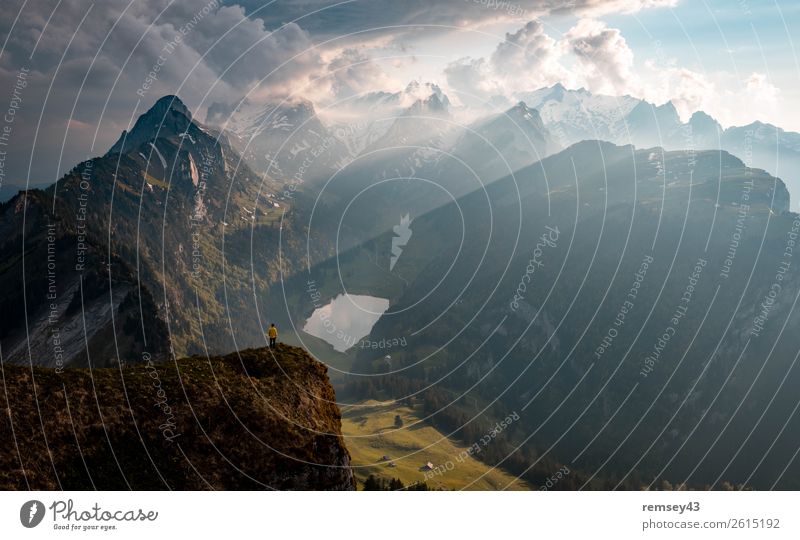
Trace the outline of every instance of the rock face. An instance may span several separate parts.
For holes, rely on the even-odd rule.
[[[302,349],[280,345],[275,350],[251,349],[221,357],[192,357],[162,364],[147,361],[124,368],[55,370],[4,365],[4,388],[11,414],[3,414],[0,423],[0,489],[176,489],[181,490],[222,489],[353,490],[355,485],[348,452],[341,436],[341,417],[324,365],[314,360]]]
[[[136,123],[130,132],[124,131],[118,140],[109,151],[107,155],[116,154],[124,154],[133,150],[137,150],[142,145],[160,138],[168,138],[189,131],[192,123],[192,114],[177,96],[168,95],[161,98],[144,114],[138,118]]]
[[[209,351],[215,355],[258,344],[264,332],[256,323],[253,287],[261,294],[279,274],[280,258],[276,256],[280,226],[289,234],[298,196],[290,204],[273,200],[279,185],[249,169],[224,138],[194,121],[185,105],[175,96],[166,96],[154,104],[106,155],[82,162],[45,190],[27,190],[0,205],[0,291],[0,341],[4,362],[52,367],[106,367],[139,361],[143,352],[162,360],[172,351],[179,357]],[[231,339],[226,313],[229,306],[234,319],[235,339]],[[301,260],[287,247],[285,261]],[[200,329],[200,318],[212,326]]]
[[[350,157],[346,147],[320,120],[312,102],[301,99],[255,107],[245,104],[222,123],[230,141],[236,150],[256,172],[264,174],[289,182],[313,184],[326,181],[348,162]]]
[[[137,287],[136,271],[115,252],[108,252],[101,237],[90,233],[86,223],[65,198],[53,200],[52,192],[32,190],[16,195],[13,200],[0,205],[0,260],[5,261],[0,276],[0,339],[3,363],[36,365],[55,368],[117,365],[117,357],[131,363],[146,351],[153,357],[165,357],[169,349],[169,335],[165,324],[158,316],[158,308],[147,286]],[[81,183],[81,175],[75,175],[73,181]],[[90,170],[89,162],[82,165]]]

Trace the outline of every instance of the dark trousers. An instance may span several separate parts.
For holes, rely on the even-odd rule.
[[[276,342],[277,338],[271,338],[273,337],[269,338],[269,344],[270,348],[274,348],[276,346]]]

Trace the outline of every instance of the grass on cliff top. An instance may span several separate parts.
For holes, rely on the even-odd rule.
[[[419,423],[420,418],[413,408],[396,403],[370,400],[348,407],[342,407],[342,432],[351,455],[355,474],[360,486],[370,474],[386,478],[398,478],[406,485],[422,482],[435,489],[461,490],[478,477],[483,477],[466,489],[472,490],[493,490],[502,489],[514,480],[514,476],[496,468],[491,467],[471,456],[460,462],[456,459],[467,447],[459,442],[447,438],[438,430],[425,422]],[[448,461],[452,463],[452,469],[426,479],[425,472],[418,470],[429,461],[435,466],[444,466]],[[514,490],[527,490],[531,487],[523,480],[517,480],[508,488]],[[395,415],[400,415],[404,425],[400,430],[394,427]],[[386,454],[396,466],[392,467],[380,459]]]
[[[348,475],[326,465],[345,462],[347,454],[339,435],[340,415],[324,366],[299,349],[281,345],[275,351],[252,349],[220,357],[193,357],[157,364],[136,364],[120,368],[68,369],[59,374],[53,369],[2,364],[3,393],[8,402],[7,414],[0,416],[0,489],[266,489],[341,489],[349,484]]]

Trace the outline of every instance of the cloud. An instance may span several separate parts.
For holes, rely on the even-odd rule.
[[[400,84],[388,76],[378,64],[360,48],[346,48],[333,57],[327,64],[327,74],[326,79],[330,86],[330,90],[334,98],[338,100],[359,96],[377,89],[391,88]]]
[[[261,84],[287,87],[305,79],[322,68],[322,62],[318,51],[313,50],[314,43],[308,33],[295,23],[288,23],[275,30],[268,30],[261,18],[248,18],[241,6],[226,6],[220,8],[200,26],[189,34],[187,42],[195,51],[207,53],[203,61],[215,73],[236,88],[245,88],[267,77]]]
[[[416,47],[433,33],[455,31],[501,20],[518,22],[518,29],[508,33],[485,57],[464,57],[447,64],[442,74],[451,96],[466,104],[506,103],[518,93],[560,82],[573,89],[581,85],[596,93],[629,94],[661,102],[672,99],[682,114],[698,108],[717,109],[723,122],[754,103],[777,109],[782,96],[763,74],[754,73],[743,82],[670,65],[656,73],[634,69],[634,55],[620,31],[596,19],[604,15],[673,7],[678,0],[492,0],[361,0],[344,4],[330,0],[300,0],[266,5],[262,0],[153,0],[131,3],[127,0],[106,0],[92,4],[51,0],[8,0],[0,12],[0,27],[9,44],[0,56],[0,87],[12,88],[20,67],[31,69],[19,122],[14,128],[13,155],[5,165],[9,182],[26,177],[33,139],[37,138],[32,174],[35,181],[50,181],[81,159],[104,152],[130,120],[164,94],[177,91],[198,116],[224,116],[231,106],[249,91],[251,102],[297,93],[316,102],[346,99],[377,90],[401,89],[405,82],[394,79],[394,72],[409,73],[416,61],[425,77],[426,55]],[[547,15],[578,17],[577,21],[562,37],[551,37],[536,17]],[[161,56],[165,57],[153,84],[144,93],[139,91]],[[58,155],[63,144],[66,153],[58,166]],[[34,134],[41,112],[42,122],[38,135]],[[99,126],[96,144],[94,131],[86,126]],[[12,31],[11,26],[22,6],[22,11]],[[378,58],[385,52],[395,60]],[[341,38],[320,46],[327,38]]]
[[[459,97],[460,103],[490,109],[492,105],[516,101],[517,95],[560,82],[570,88],[583,87],[595,94],[628,95],[659,105],[671,100],[684,122],[696,111],[702,110],[713,116],[724,125],[744,124],[759,119],[781,124],[782,95],[763,73],[753,73],[742,81],[729,72],[701,72],[678,65],[674,58],[647,59],[637,68],[633,52],[620,30],[594,19],[580,18],[558,41],[546,34],[541,23],[533,21],[506,35],[490,56],[479,58],[463,57],[447,65],[443,72],[448,91]]]
[[[765,74],[753,72],[745,82],[745,86],[748,96],[759,103],[773,105],[777,102],[779,95],[779,89],[770,82]]]
[[[530,21],[517,31],[508,33],[489,58],[462,58],[447,65],[444,72],[449,89],[454,90],[462,102],[474,105],[478,102],[498,101],[499,95],[507,98],[515,93],[546,86],[569,78],[569,73],[560,62],[563,54],[562,48],[555,40],[545,33],[542,23],[538,21]]]
[[[744,80],[737,80],[729,74],[717,74],[713,97],[705,106],[712,115],[716,116],[723,125],[741,125],[758,120],[772,123],[785,128],[787,117],[786,111],[791,110],[791,106],[783,102],[781,92],[769,80],[766,74],[754,72]]]
[[[542,23],[538,21],[530,21],[515,32],[509,32],[488,59],[463,58],[448,65],[444,73],[450,88],[457,91],[487,98],[501,93],[509,98],[518,93],[533,90],[560,82],[571,87],[582,86],[593,92],[616,95],[639,93],[641,84],[634,71],[634,58],[633,53],[620,31],[594,19],[580,19],[559,41],[547,34]]]
[[[476,59],[464,57],[447,65],[444,72],[448,88],[461,103],[474,107],[483,107],[486,102],[496,95],[503,94],[505,90],[500,82],[493,78],[492,71],[488,61],[483,58]]]
[[[163,94],[178,92],[192,109],[214,102],[233,102],[269,73],[259,88],[262,93],[288,92],[326,69],[321,52],[314,49],[312,37],[297,24],[278,25],[269,29],[261,18],[247,16],[241,6],[226,6],[215,0],[154,0],[131,3],[127,0],[107,0],[91,3],[50,0],[18,0],[0,10],[0,30],[9,37],[7,47],[0,56],[0,86],[11,89],[20,68],[31,70],[18,123],[14,127],[14,154],[5,165],[9,181],[24,182],[34,138],[36,142],[31,177],[38,181],[54,181],[63,171],[87,157],[104,153],[135,114],[140,114]],[[93,129],[75,129],[84,125],[99,126],[97,142]],[[63,143],[65,153],[59,171],[56,164]],[[45,102],[39,134],[34,133]],[[22,6],[22,10],[12,30],[12,24]]]
[[[595,17],[617,13],[629,14],[648,9],[674,7],[678,4],[678,0],[576,0],[571,2],[562,2],[568,6],[563,10],[579,15]],[[554,6],[552,11],[556,13],[563,11]],[[558,4],[558,2],[554,2],[551,4]]]
[[[564,75],[558,61],[561,54],[557,49],[555,40],[545,33],[543,24],[538,21],[531,21],[514,33],[507,33],[504,41],[499,44],[491,57],[491,63],[495,72],[499,75],[507,78],[520,77],[528,82],[544,83]]]
[[[675,77],[677,80],[669,97],[675,106],[678,112],[683,118],[687,118],[694,112],[700,110],[708,105],[708,102],[714,94],[714,84],[704,75],[682,67],[675,72]]]
[[[687,121],[695,111],[703,111],[712,116],[724,126],[739,125],[746,124],[756,120],[769,121],[779,125],[785,125],[785,116],[781,112],[783,105],[779,89],[773,85],[765,74],[756,72],[744,79],[737,78],[733,73],[721,71],[698,72],[684,67],[677,67],[674,59],[664,59],[660,62],[650,59],[644,62],[643,78],[647,81],[641,95],[637,96],[657,104],[672,101],[682,120]]]
[[[605,23],[592,19],[582,19],[566,33],[565,38],[569,51],[576,58],[585,78],[587,88],[593,92],[611,94],[638,93],[639,84],[633,72],[634,56],[620,30],[608,27]]]
[[[676,6],[678,0],[434,0],[371,0],[343,3],[327,0],[299,0],[279,4],[260,15],[271,25],[295,20],[315,36],[339,36],[347,33],[382,28],[384,32],[397,33],[403,30],[397,26],[408,25],[449,25],[460,27],[501,20],[508,21],[523,21],[549,15],[601,16],[617,13],[633,13],[641,10]],[[262,0],[238,0],[250,12],[264,5]]]

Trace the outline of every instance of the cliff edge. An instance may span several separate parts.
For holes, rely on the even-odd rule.
[[[355,490],[350,458],[341,434],[341,415],[324,365],[311,358],[303,349],[281,345],[274,349],[251,349],[219,357],[193,357],[157,364],[144,357],[142,363],[118,368],[60,370],[2,364],[3,412],[0,422],[0,489],[148,489],[244,489]]]

